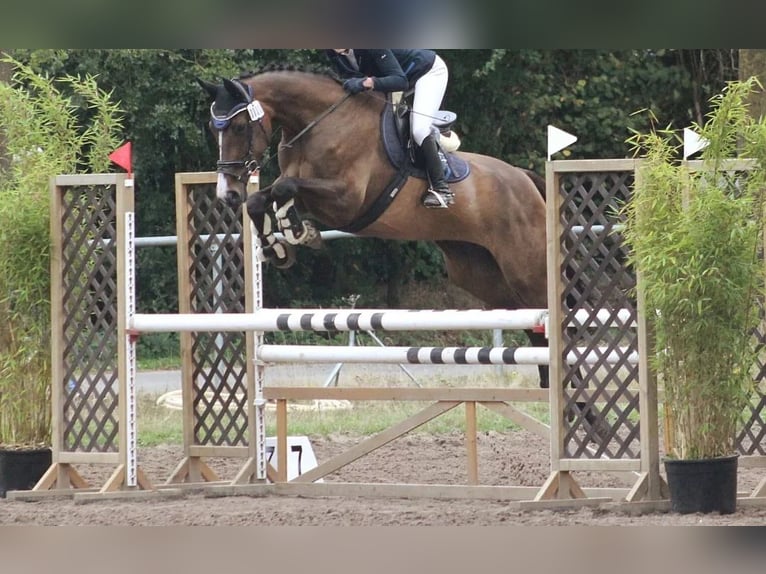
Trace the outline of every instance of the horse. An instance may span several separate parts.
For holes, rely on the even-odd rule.
[[[292,263],[292,245],[320,246],[321,238],[314,221],[333,229],[351,229],[356,236],[433,242],[442,252],[449,281],[481,300],[487,308],[547,308],[546,227],[544,181],[538,175],[493,157],[460,151],[454,153],[469,166],[468,177],[450,185],[455,202],[446,209],[427,209],[419,203],[428,181],[410,175],[393,187],[400,170],[390,162],[381,139],[381,116],[389,102],[378,92],[368,91],[353,95],[346,94],[337,80],[328,74],[298,70],[278,69],[249,74],[218,84],[196,78],[211,102],[210,130],[219,143],[217,197],[234,205],[243,200],[259,240],[259,258],[282,268]],[[246,189],[250,175],[258,170],[277,127],[282,130],[277,156],[280,174],[270,186],[247,196]],[[532,346],[548,346],[544,333],[526,331]],[[382,212],[370,214],[385,194],[393,197]],[[548,367],[539,366],[541,388],[548,387]],[[284,239],[274,236],[281,229]]]

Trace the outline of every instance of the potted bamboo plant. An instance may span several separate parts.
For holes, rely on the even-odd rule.
[[[0,497],[8,491],[32,488],[51,464],[50,231],[49,179],[58,174],[105,170],[109,165],[108,154],[120,141],[114,132],[121,128],[117,107],[111,102],[111,95],[99,89],[93,77],[69,77],[53,80],[38,75],[30,68],[8,57],[1,60],[13,66],[15,72],[11,83],[0,82],[0,138],[3,143],[3,160],[0,164]],[[87,107],[90,113],[88,126],[78,123],[79,114]]]
[[[755,78],[730,84],[713,100],[705,124],[692,126],[708,142],[695,168],[680,160],[677,134],[669,129],[634,134],[629,140],[643,160],[637,170],[634,194],[623,210],[626,217],[625,239],[641,281],[649,321],[653,328],[655,345],[652,361],[664,396],[665,419],[668,426],[665,465],[673,512],[734,512],[736,508],[737,453],[734,442],[736,428],[752,392],[756,349],[751,336],[759,321],[759,301],[764,285],[764,265],[759,253],[763,230],[764,186],[766,182],[766,123],[749,115],[746,100],[760,85]],[[736,165],[729,160],[747,160]]]

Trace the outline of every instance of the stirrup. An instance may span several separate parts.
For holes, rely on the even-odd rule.
[[[443,192],[428,188],[421,198],[422,206],[429,208],[436,208],[443,209],[448,208],[448,206],[454,203],[454,194],[450,191]]]

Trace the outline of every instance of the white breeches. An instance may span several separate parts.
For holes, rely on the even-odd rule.
[[[411,119],[411,128],[412,136],[418,146],[422,144],[423,140],[431,133],[431,125],[436,114],[439,110],[445,93],[448,80],[448,69],[443,60],[437,55],[431,69],[416,82]]]

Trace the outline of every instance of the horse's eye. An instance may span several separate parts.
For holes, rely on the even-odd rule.
[[[246,128],[246,124],[238,122],[233,124],[232,123],[231,128],[234,134],[239,135],[243,135],[245,132]]]

